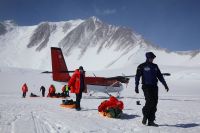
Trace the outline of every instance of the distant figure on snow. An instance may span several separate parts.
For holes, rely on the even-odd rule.
[[[42,96],[45,97],[45,90],[46,90],[44,86],[41,86],[40,89],[41,92],[42,90]]]
[[[155,114],[157,110],[158,96],[158,88],[157,84],[158,80],[163,84],[167,92],[169,91],[169,89],[163,77],[157,64],[154,64],[153,61],[156,56],[151,52],[147,52],[146,55],[146,62],[143,63],[138,66],[137,68],[135,80],[135,92],[138,93],[139,93],[139,89],[138,89],[140,78],[141,76],[142,78],[142,89],[144,93],[145,100],[146,102],[142,110],[143,116],[142,124],[143,123],[145,126],[148,119],[148,126],[158,126],[158,124],[154,123],[155,118]]]
[[[49,92],[48,97],[52,97],[56,95],[55,94],[56,90],[54,85],[51,85],[49,88]]]
[[[28,93],[28,88],[25,82],[22,87],[22,93],[23,91],[22,97],[25,98],[26,96],[27,91]]]
[[[31,92],[30,97],[39,97],[39,96]]]
[[[69,97],[69,89],[68,85],[64,85],[62,89],[62,94],[63,92],[64,97]]]

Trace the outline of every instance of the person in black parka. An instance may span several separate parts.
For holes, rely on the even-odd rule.
[[[138,66],[137,68],[135,80],[135,92],[138,93],[139,93],[139,89],[138,89],[140,78],[141,76],[142,78],[142,89],[144,93],[145,100],[146,102],[142,110],[143,116],[143,118],[142,123],[145,125],[148,119],[148,126],[158,126],[158,124],[154,123],[155,118],[155,114],[157,110],[158,96],[158,88],[157,84],[158,80],[163,84],[167,92],[169,89],[163,77],[157,64],[154,64],[153,61],[156,56],[151,52],[147,52],[146,55],[146,62],[143,63]]]
[[[40,89],[41,92],[42,90],[42,96],[45,97],[45,90],[46,90],[44,86],[41,86]]]

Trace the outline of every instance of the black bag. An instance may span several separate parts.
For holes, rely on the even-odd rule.
[[[62,103],[65,105],[70,105],[75,104],[75,100],[74,102],[71,98],[70,100],[62,100]]]
[[[109,117],[114,118],[120,118],[122,113],[122,109],[121,111],[119,108],[110,108],[107,110],[106,111],[109,116]]]

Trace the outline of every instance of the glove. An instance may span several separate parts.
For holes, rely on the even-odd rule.
[[[168,93],[169,89],[167,85],[166,84],[165,88]]]
[[[138,93],[139,93],[139,90],[137,85],[135,88],[135,92]]]

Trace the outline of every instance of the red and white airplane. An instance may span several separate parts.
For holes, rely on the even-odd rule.
[[[85,79],[87,85],[88,91],[90,94],[97,92],[102,92],[107,94],[110,95],[110,93],[114,92],[118,94],[118,97],[123,88],[124,88],[122,84],[122,83],[126,84],[130,83],[129,82],[130,77],[135,77],[135,75],[132,75],[128,76],[124,76],[106,77],[100,77],[92,76],[94,77],[86,76]],[[69,73],[75,72],[73,71],[68,71],[61,48],[51,47],[51,51],[52,67],[52,72],[50,72],[46,71],[42,73],[52,73],[52,76],[54,81],[63,82],[67,82],[69,81],[71,77]],[[166,73],[162,75],[168,75],[168,73]]]
[[[123,89],[122,83],[128,84],[129,80],[129,77],[134,77],[134,75],[132,76],[122,76],[108,77],[86,76],[85,79],[87,85],[88,91],[91,94],[97,92],[102,92],[108,94],[114,92],[119,94]],[[61,48],[51,47],[51,52],[52,68],[52,72],[48,72],[48,71],[42,73],[52,73],[52,76],[54,81],[63,82],[68,82],[70,79],[71,78],[70,73],[72,73],[75,71],[68,71],[67,65],[66,65],[63,54]]]

